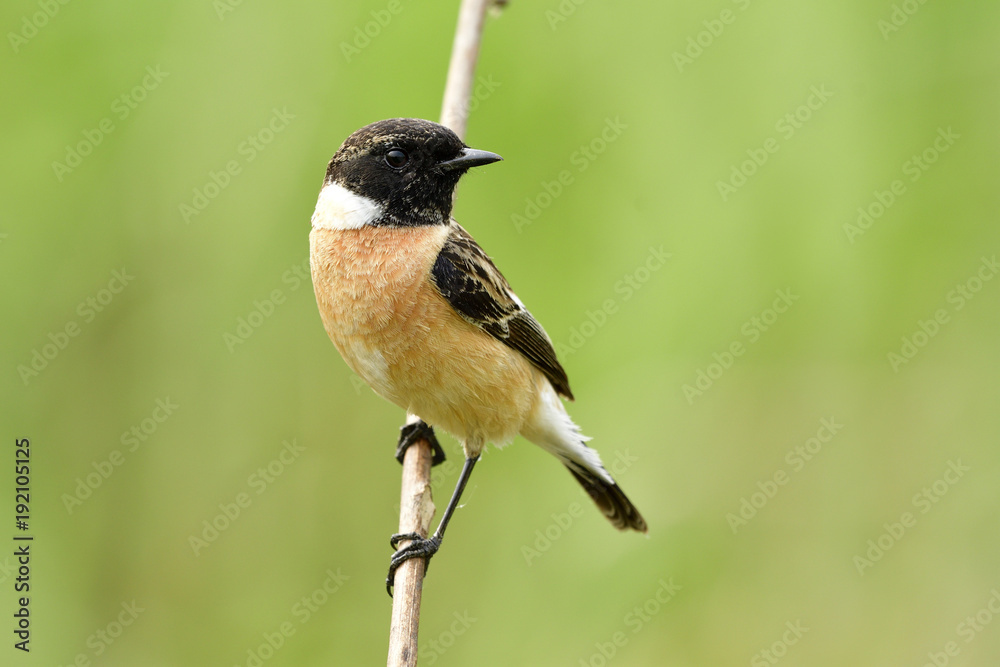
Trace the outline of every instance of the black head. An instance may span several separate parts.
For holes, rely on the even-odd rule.
[[[375,224],[408,226],[447,223],[450,217],[454,190],[460,178],[469,168],[501,160],[500,155],[468,148],[453,131],[439,124],[420,119],[396,118],[377,122],[361,128],[348,137],[329,163],[325,183],[335,183],[377,204],[383,210],[383,216]]]

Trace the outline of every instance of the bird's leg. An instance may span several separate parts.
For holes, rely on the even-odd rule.
[[[396,457],[400,464],[403,463],[406,449],[419,440],[426,439],[433,449],[432,468],[446,461],[445,453],[435,435],[432,427],[422,420],[418,419],[417,421],[404,425],[401,430],[396,452]]]
[[[473,469],[479,458],[479,456],[466,459],[454,491],[435,533],[430,538],[424,539],[417,533],[393,534],[390,539],[391,546],[395,549],[400,541],[411,540],[410,544],[403,548],[396,551],[391,558],[390,565],[386,581],[386,588],[391,598],[394,582],[395,572],[401,564],[412,558],[422,557],[426,559],[425,574],[431,558],[439,549],[447,526],[458,504]]]

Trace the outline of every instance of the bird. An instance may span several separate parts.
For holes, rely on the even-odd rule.
[[[430,558],[436,553],[474,467],[488,442],[503,447],[519,435],[555,456],[577,480],[616,529],[649,532],[645,520],[605,468],[599,456],[566,411],[563,399],[574,400],[566,372],[558,361],[550,337],[518,297],[490,257],[451,215],[456,184],[469,169],[503,160],[498,154],[468,147],[449,127],[417,118],[395,118],[372,123],[350,134],[329,161],[310,226],[310,266],[316,300],[325,331],[349,367],[380,396],[423,420],[403,427],[396,456],[401,461],[405,447],[439,427],[459,439],[466,459],[450,501],[435,533],[426,539],[415,533],[393,535],[387,590],[391,596],[395,569],[409,558]],[[434,438],[436,464],[444,454]]]

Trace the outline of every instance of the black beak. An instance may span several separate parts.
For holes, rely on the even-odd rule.
[[[438,165],[443,171],[462,170],[468,169],[472,167],[489,164],[504,159],[500,156],[491,152],[469,148],[464,148],[457,158],[438,163]]]

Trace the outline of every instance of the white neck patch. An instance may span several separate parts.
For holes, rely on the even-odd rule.
[[[330,182],[324,186],[319,195],[316,207],[311,219],[312,227],[334,230],[358,229],[372,223],[383,215],[383,208],[372,200],[352,192],[343,186]]]

